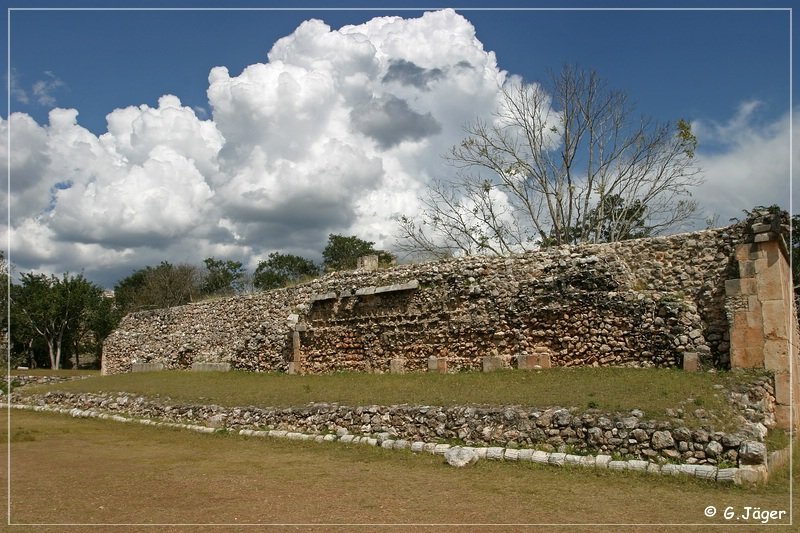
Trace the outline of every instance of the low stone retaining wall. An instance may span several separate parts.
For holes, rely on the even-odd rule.
[[[33,405],[13,404],[12,408],[61,413],[78,418],[96,418],[126,423],[138,423],[151,426],[181,428],[204,433],[213,433],[221,431],[233,432],[243,436],[281,438],[320,442],[335,442],[379,446],[385,449],[401,450],[406,449],[416,453],[426,452],[445,456],[448,463],[460,466],[479,459],[514,461],[528,461],[540,464],[556,466],[572,466],[618,470],[629,470],[663,475],[690,476],[710,481],[739,484],[765,482],[773,469],[766,464],[747,464],[743,462],[737,467],[720,468],[713,465],[685,464],[659,464],[641,460],[615,460],[612,456],[604,454],[592,455],[580,455],[561,452],[549,452],[527,448],[481,447],[455,446],[451,444],[391,438],[390,433],[382,433],[374,437],[354,435],[340,428],[336,434],[313,434],[274,429],[268,430],[239,429],[159,421],[148,419],[126,417],[102,412],[92,409],[85,410],[47,405]],[[459,457],[468,456],[471,460],[457,464],[452,460],[452,456]],[[784,450],[770,455],[783,458],[788,452]],[[1,408],[9,405],[0,403]]]
[[[53,376],[15,375],[11,375],[10,380],[13,387],[20,387],[28,385],[44,385],[89,378],[94,376],[90,375],[66,376]],[[3,378],[4,382],[7,378]]]
[[[638,409],[625,413],[608,413],[593,409],[584,412],[560,407],[537,409],[514,406],[494,407],[455,406],[447,407],[403,405],[381,406],[348,406],[324,403],[288,408],[230,407],[196,404],[168,404],[163,401],[126,393],[72,393],[57,391],[34,395],[12,394],[12,403],[49,408],[93,410],[140,419],[148,419],[234,430],[296,432],[315,435],[356,435],[360,438],[392,439],[413,442],[457,442],[469,447],[536,448],[543,452],[581,455],[592,454],[615,456],[622,460],[645,461],[659,465],[674,463],[703,466],[767,465],[767,450],[762,441],[770,427],[774,426],[774,395],[770,376],[760,376],[738,391],[720,391],[742,415],[736,432],[711,431],[712,420],[704,427],[691,428],[681,419],[682,409],[668,409],[669,420],[650,420]],[[695,409],[694,416],[701,419],[707,415],[703,409]]]

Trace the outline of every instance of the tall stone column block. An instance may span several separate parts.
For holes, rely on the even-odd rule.
[[[791,404],[797,407],[800,400],[796,394],[798,378],[794,375],[799,371],[800,351],[791,344],[792,333],[796,330],[797,319],[794,311],[792,281],[787,252],[781,236],[776,233],[756,231],[752,242],[738,245],[735,250],[740,279],[727,280],[725,284],[727,310],[730,323],[730,359],[732,368],[762,368],[775,371],[776,419],[778,426],[786,429],[798,426],[798,418],[791,420]]]

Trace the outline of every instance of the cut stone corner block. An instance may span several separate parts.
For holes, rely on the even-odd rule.
[[[432,356],[428,358],[428,371],[431,372],[447,373],[447,361],[445,357],[441,357]]]
[[[390,360],[390,367],[389,369],[391,374],[401,374],[405,373],[405,366],[406,360],[403,358],[394,358]]]
[[[517,355],[517,368],[524,370],[538,369],[551,368],[552,366],[550,354],[543,352],[539,352],[531,355]]]
[[[747,484],[745,485],[762,484],[767,482],[769,475],[767,466],[763,464],[758,465],[740,465],[736,473],[735,482],[736,484],[740,485]]]
[[[682,367],[684,371],[691,372],[696,372],[700,370],[700,365],[699,354],[695,352],[684,352],[682,355]]]
[[[132,365],[131,372],[147,372],[160,371],[164,370],[164,364],[160,362],[148,362],[146,363],[133,363]]]
[[[192,364],[191,369],[192,371],[219,372],[227,372],[231,370],[231,366],[230,363],[223,363],[201,362],[196,362]]]
[[[497,356],[487,356],[482,358],[482,372],[489,372],[505,368],[504,362],[502,358]]]

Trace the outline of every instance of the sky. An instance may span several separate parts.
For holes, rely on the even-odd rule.
[[[707,217],[723,225],[753,206],[777,204],[790,209],[790,163],[798,169],[798,149],[790,149],[790,124],[797,124],[791,79],[791,2],[709,2],[706,10],[686,9],[673,3],[559,3],[515,2],[506,10],[466,1],[428,9],[398,1],[384,11],[351,2],[350,9],[275,9],[269,2],[174,2],[181,10],[85,10],[92,2],[5,2],[7,21],[5,28],[7,109],[0,118],[0,158],[8,171],[6,246],[16,272],[79,273],[107,288],[136,269],[165,261],[200,265],[207,256],[241,261],[250,271],[271,252],[292,253],[318,261],[330,233],[356,235],[390,251],[396,242],[398,215],[417,216],[426,185],[453,172],[441,156],[464,137],[463,125],[478,118],[490,119],[497,106],[499,88],[513,79],[535,84],[568,63],[597,71],[612,87],[625,91],[639,113],[661,121],[689,120],[699,142],[696,158],[705,182],[692,193],[702,213],[689,229],[703,229]],[[27,10],[18,5],[70,8]],[[124,4],[152,8],[153,2]]]

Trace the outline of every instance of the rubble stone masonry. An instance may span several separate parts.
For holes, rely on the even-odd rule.
[[[784,425],[788,425],[791,387],[797,399],[797,379],[790,379],[790,361],[797,362],[797,350],[790,350],[789,334],[798,324],[793,317],[791,280],[782,217],[763,212],[733,226],[684,234],[595,245],[565,246],[506,257],[468,257],[375,270],[365,261],[361,270],[333,273],[300,286],[128,315],[104,344],[103,373],[130,372],[136,364],[156,363],[168,369],[189,368],[198,363],[227,363],[233,370],[316,373],[339,371],[389,372],[478,370],[502,367],[612,366],[710,368],[751,367],[767,368],[776,371],[776,396]]]

